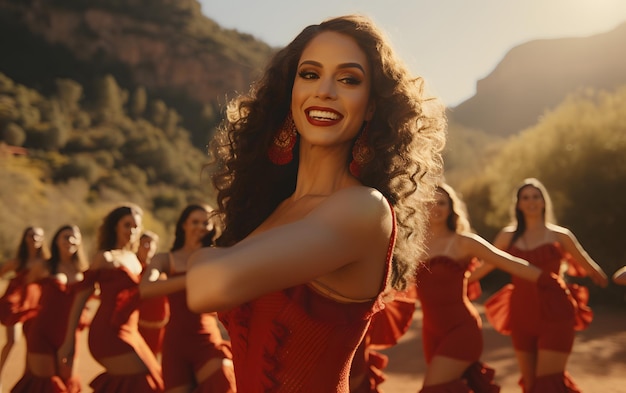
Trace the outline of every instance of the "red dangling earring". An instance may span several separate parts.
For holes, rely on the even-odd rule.
[[[358,178],[360,177],[362,167],[367,163],[373,159],[374,153],[367,143],[367,133],[369,125],[369,122],[366,122],[360,134],[357,138],[353,146],[352,153],[353,158],[349,166],[350,173],[355,177]]]
[[[293,160],[293,148],[295,145],[297,138],[297,130],[290,110],[283,124],[276,133],[268,150],[268,156],[271,162],[277,165],[285,165]]]

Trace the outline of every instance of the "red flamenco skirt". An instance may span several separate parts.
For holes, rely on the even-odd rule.
[[[388,357],[385,355],[372,350],[368,350],[367,354],[363,354],[358,357],[355,357],[355,363],[353,363],[353,371],[366,369],[365,376],[359,386],[351,386],[350,393],[382,393],[379,387],[387,378],[383,372],[388,363]],[[359,349],[357,349],[357,354],[359,354]]]
[[[199,386],[194,389],[192,393],[213,393],[217,392],[228,393],[236,393],[236,383],[233,365],[231,361],[222,361],[222,369],[215,372],[208,378],[202,382]]]
[[[47,377],[38,377],[28,373],[26,373],[11,390],[11,393],[80,393],[80,385],[74,385],[73,390],[70,390],[65,384],[61,378],[57,376]]]
[[[163,391],[158,382],[149,373],[145,374],[117,375],[113,375],[106,373],[98,375],[90,384],[91,389],[92,388],[94,393],[109,393],[113,392],[118,393],[160,393]]]
[[[427,386],[421,389],[419,393],[500,393],[500,387],[492,382],[495,374],[494,370],[479,362],[475,362],[466,370],[461,379],[459,379],[441,384]]]
[[[489,298],[485,303],[485,314],[488,320],[495,330],[504,335],[511,335],[510,308],[511,297],[514,287],[512,284],[507,284],[501,289]],[[567,287],[569,293],[575,304],[575,313],[574,330],[579,331],[586,329],[593,319],[593,311],[588,307],[589,293],[586,287],[575,284],[568,284]],[[556,315],[560,310],[553,310]]]
[[[567,372],[559,373],[538,377],[537,377],[533,386],[529,393],[582,393],[578,387]]]

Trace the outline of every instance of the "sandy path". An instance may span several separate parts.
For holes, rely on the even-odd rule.
[[[570,358],[568,370],[584,393],[626,393],[626,308],[621,307],[593,306],[595,317],[589,328],[577,333],[574,350]],[[424,365],[420,334],[421,324],[421,314],[419,310],[415,314],[415,319],[409,331],[400,341],[397,346],[384,351],[390,358],[386,372],[388,380],[381,386],[386,393],[417,393],[421,387]],[[509,337],[500,335],[486,322],[483,329],[485,347],[482,360],[496,370],[496,381],[502,386],[502,393],[522,393],[517,384],[519,373]],[[486,320],[484,316],[482,306],[477,304],[484,321]]]

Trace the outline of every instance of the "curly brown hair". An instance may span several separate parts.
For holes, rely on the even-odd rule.
[[[247,236],[267,218],[277,206],[295,191],[298,162],[298,143],[294,149],[294,159],[287,165],[279,166],[272,164],[268,158],[268,150],[275,132],[285,120],[290,108],[292,88],[301,54],[313,38],[323,32],[336,32],[353,38],[368,58],[372,72],[371,102],[375,103],[375,112],[368,129],[368,143],[374,152],[374,159],[363,166],[359,179],[365,185],[379,190],[393,206],[397,218],[398,230],[392,273],[392,287],[403,290],[412,274],[422,251],[426,213],[425,201],[432,199],[436,182],[442,171],[441,152],[445,143],[445,111],[437,99],[426,97],[422,78],[411,76],[405,65],[397,58],[386,38],[368,17],[351,15],[327,20],[318,25],[308,26],[288,45],[276,53],[260,79],[252,87],[250,92],[231,101],[226,110],[226,116],[209,147],[217,168],[212,176],[213,184],[218,191],[217,199],[218,209],[223,216],[224,230],[217,244],[223,246],[233,245]]]

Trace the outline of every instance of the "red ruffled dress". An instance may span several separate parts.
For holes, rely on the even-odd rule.
[[[196,314],[190,311],[186,301],[186,290],[181,290],[168,295],[171,317],[166,327],[163,348],[162,362],[164,383],[167,390],[186,385],[194,387],[193,393],[227,393],[236,392],[235,376],[232,361],[223,362],[224,359],[232,360],[232,356],[229,342],[223,340],[218,324],[217,315],[213,313]],[[212,359],[221,359],[223,368],[215,373],[197,386],[195,375],[200,369]]]
[[[416,275],[416,285],[423,315],[422,340],[426,363],[430,364],[434,356],[444,356],[472,363],[460,379],[444,384],[424,387],[421,392],[426,393],[463,393],[497,393],[501,388],[493,383],[494,370],[487,367],[479,361],[483,348],[482,323],[479,313],[468,298],[468,285],[467,278],[477,262],[473,258],[462,261],[456,261],[450,257],[441,255],[430,258],[418,268]],[[469,292],[475,295],[481,294],[477,282],[470,285],[471,289]]]
[[[28,321],[37,314],[39,301],[41,294],[41,289],[38,283],[34,283],[26,284],[26,277],[28,273],[28,269],[22,269],[10,280],[5,292],[0,299],[0,323],[6,326],[11,326],[21,322],[24,323],[24,331],[28,331]]]
[[[351,379],[361,376],[363,381],[357,386],[351,386],[351,393],[382,393],[379,387],[386,379],[383,370],[388,366],[388,357],[384,354],[377,351],[395,346],[398,341],[408,330],[412,323],[417,295],[412,285],[410,290],[402,292],[394,292],[389,297],[394,300],[385,302],[385,308],[374,315],[365,336],[357,350],[351,368]]]
[[[511,335],[514,348],[519,351],[532,352],[542,349],[564,352],[571,352],[574,340],[575,331],[585,329],[593,318],[593,313],[587,305],[589,295],[587,288],[576,284],[568,284],[567,289],[571,306],[563,305],[558,293],[549,294],[539,288],[537,284],[512,276],[512,282],[490,297],[485,304],[486,316],[495,329],[502,334]],[[531,250],[522,250],[511,246],[507,251],[511,254],[524,259],[545,271],[558,275],[563,261],[567,261],[569,265],[568,274],[582,276],[587,273],[564,251],[558,242],[544,244]],[[538,378],[532,392],[580,392],[566,373]],[[542,390],[541,385],[547,386]]]
[[[26,334],[27,349],[28,353],[49,355],[56,358],[57,351],[63,342],[70,312],[75,293],[76,284],[63,284],[54,276],[49,276],[36,282],[41,286],[41,297],[38,314],[31,320],[29,329]],[[46,377],[38,377],[33,375],[27,370],[24,375],[12,389],[11,393],[77,393],[81,391],[80,379],[76,375],[64,382],[60,376]],[[77,329],[77,334],[84,324]]]
[[[163,391],[163,383],[160,366],[155,357],[138,330],[139,305],[140,301],[138,288],[139,277],[123,267],[105,268],[85,271],[84,285],[92,285],[98,281],[100,288],[100,305],[91,323],[88,341],[91,353],[95,360],[135,352],[145,364],[148,370],[147,374],[113,375],[106,372],[96,377],[90,384],[95,393],[150,393]]]
[[[395,220],[386,260],[385,280],[381,283],[380,294],[370,301],[344,303],[328,297],[309,285],[305,284],[268,294],[226,312],[218,314],[227,329],[231,340],[238,391],[248,393],[298,392],[303,393],[324,392],[349,393],[349,377],[352,360],[374,314],[384,308],[384,291],[391,264],[395,239]]]

